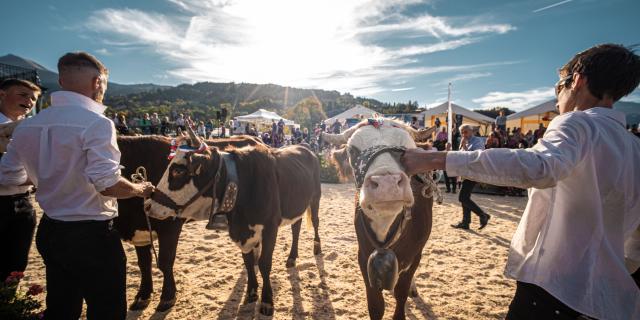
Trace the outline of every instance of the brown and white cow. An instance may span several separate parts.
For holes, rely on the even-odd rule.
[[[274,247],[279,226],[292,224],[293,242],[287,262],[288,267],[294,266],[298,251],[298,239],[302,216],[306,211],[314,226],[314,255],[321,252],[318,228],[318,213],[321,194],[319,160],[310,150],[302,146],[295,146],[279,149],[272,149],[262,145],[222,151],[215,148],[199,148],[200,153],[179,148],[160,181],[154,194],[144,206],[150,216],[161,219],[177,216],[183,218],[199,220],[209,219],[212,213],[221,212],[226,213],[229,224],[229,236],[241,249],[248,277],[245,304],[257,301],[258,284],[253,265],[258,264],[263,280],[260,314],[273,315],[273,301],[270,274]]]
[[[430,234],[432,225],[432,191],[435,186],[428,176],[412,177],[407,176],[399,162],[399,157],[404,149],[416,147],[415,140],[419,140],[422,136],[430,134],[432,130],[419,132],[399,122],[388,120],[377,119],[364,121],[339,135],[323,134],[323,139],[334,145],[347,144],[347,149],[357,188],[356,201],[355,224],[358,243],[358,261],[365,283],[369,314],[372,319],[382,319],[384,311],[383,289],[392,290],[396,301],[396,306],[393,319],[405,319],[405,304],[411,289],[413,276],[420,262],[423,249]]]
[[[148,226],[143,207],[143,200],[140,198],[118,199],[118,217],[114,220],[115,226],[123,240],[130,242],[135,246],[138,264],[141,274],[139,288],[133,302],[129,305],[130,310],[141,310],[148,306],[153,291],[152,270],[151,239],[147,228],[150,226],[158,241],[159,248],[157,264],[163,275],[162,293],[156,311],[163,312],[172,307],[176,301],[176,285],[173,270],[178,242],[185,219],[171,219],[161,220],[150,218]],[[147,180],[154,184],[159,182],[169,162],[166,157],[170,154],[171,138],[155,135],[147,136],[118,136],[117,142],[121,153],[120,163],[124,166],[122,176],[129,177],[135,173],[139,167],[144,167],[148,175]],[[235,137],[206,140],[206,144],[222,149],[262,144],[252,136],[233,136]]]

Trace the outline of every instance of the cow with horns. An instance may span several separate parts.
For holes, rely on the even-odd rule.
[[[135,246],[138,266],[141,273],[141,279],[138,291],[129,307],[132,310],[141,310],[148,306],[153,291],[152,270],[151,239],[157,239],[159,244],[159,253],[157,264],[163,275],[162,293],[156,310],[160,312],[166,311],[175,304],[177,290],[173,273],[173,269],[178,242],[185,219],[174,219],[160,220],[152,218],[147,221],[143,207],[143,200],[140,198],[118,199],[118,216],[113,222],[123,240],[131,243]],[[119,136],[117,141],[121,154],[120,164],[124,166],[122,170],[123,176],[129,177],[137,173],[139,167],[144,167],[147,174],[146,180],[155,185],[159,182],[161,177],[169,162],[168,158],[172,142],[169,137],[151,135],[149,136]],[[207,144],[222,149],[239,147],[260,144],[258,140],[250,136],[236,136],[236,137],[207,140]]]
[[[248,276],[245,303],[258,301],[258,285],[254,264],[258,265],[263,281],[260,309],[262,315],[273,315],[273,295],[270,280],[272,258],[279,226],[292,224],[293,242],[286,266],[293,267],[298,254],[298,241],[302,215],[306,212],[314,227],[314,254],[320,254],[321,250],[318,229],[318,212],[321,193],[319,160],[310,150],[302,146],[293,146],[280,149],[271,149],[262,145],[233,149],[224,152],[201,143],[190,127],[188,131],[192,138],[190,146],[181,146],[176,152],[159,183],[151,199],[146,201],[145,208],[150,216],[160,219],[175,217],[199,220],[211,220],[215,214],[226,214],[228,222],[230,238],[240,247]]]
[[[396,301],[396,306],[393,319],[405,319],[405,304],[410,291],[415,289],[413,282],[413,276],[420,263],[423,249],[431,232],[433,195],[437,194],[437,187],[430,175],[407,176],[399,161],[399,157],[405,149],[417,147],[415,141],[431,135],[433,128],[419,132],[399,122],[385,119],[368,119],[340,134],[321,134],[325,142],[339,146],[346,143],[350,165],[354,175],[357,192],[356,196],[355,225],[358,244],[358,261],[365,284],[369,315],[371,319],[382,319],[384,312],[384,302],[382,290],[392,290]]]

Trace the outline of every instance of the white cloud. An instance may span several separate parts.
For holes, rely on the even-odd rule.
[[[544,87],[542,88],[533,89],[521,92],[502,92],[498,91],[494,92],[490,92],[486,95],[480,98],[474,99],[472,101],[479,104],[484,108],[491,108],[499,106],[506,107],[516,111],[520,111],[551,99],[555,97],[555,93],[553,88],[548,88]]]
[[[549,9],[560,5],[568,3],[574,1],[572,0],[566,0],[556,3],[540,8],[533,11],[533,13],[535,13]]]
[[[459,82],[460,82],[481,78],[488,77],[492,75],[492,73],[488,72],[484,72],[480,73],[476,72],[477,73],[467,73],[458,75],[451,77],[439,82],[435,82],[430,86],[435,87],[445,86],[451,83],[454,85]]]
[[[407,87],[403,88],[397,88],[391,89],[392,92],[396,92],[407,91],[415,89],[415,87]]]
[[[425,15],[410,17],[403,14],[408,5],[425,1],[415,0],[333,0],[309,2],[292,0],[272,1],[246,0],[229,1],[217,0],[168,0],[180,9],[170,15],[131,9],[105,9],[95,12],[87,21],[86,26],[91,30],[97,32],[110,43],[148,47],[178,67],[167,71],[171,75],[187,82],[204,81],[228,81],[277,84],[300,87],[337,89],[359,95],[386,91],[392,84],[425,74],[461,71],[492,65],[416,67],[422,56],[443,51],[452,50],[478,42],[487,35],[504,33],[514,29],[511,25],[479,22],[456,23],[450,18]],[[390,46],[384,42],[384,37],[413,35],[428,36],[422,40],[410,39],[410,43]]]
[[[631,102],[640,103],[640,92],[636,92],[638,93],[633,93],[627,96],[622,98],[621,100],[624,101]]]
[[[96,49],[96,53],[106,56],[112,55],[111,54],[111,53],[108,49],[104,48],[102,48],[97,50]]]

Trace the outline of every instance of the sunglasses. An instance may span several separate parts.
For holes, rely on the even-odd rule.
[[[569,74],[558,81],[555,85],[555,94],[557,98],[558,96],[563,89],[571,85],[573,78],[573,74]]]

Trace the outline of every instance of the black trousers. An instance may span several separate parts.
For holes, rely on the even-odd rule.
[[[113,227],[112,221],[92,221],[66,222],[51,219],[44,215],[39,225],[36,237],[36,244],[46,266],[46,307],[44,319],[79,319],[82,310],[83,298],[87,305],[87,319],[126,319],[126,257],[119,236]]]
[[[16,271],[25,271],[28,261],[28,256],[32,241],[36,223],[35,212],[29,196],[26,192],[25,194],[6,196],[0,196],[0,244],[3,252],[0,261],[0,281],[4,282],[11,272]]]
[[[572,309],[554,297],[542,288],[536,285],[522,282],[517,282],[517,286],[515,294],[508,311],[506,318],[508,320],[527,320],[550,319],[557,319],[561,320],[576,319],[582,314]]]
[[[459,200],[463,208],[463,218],[462,223],[469,225],[471,221],[471,212],[473,212],[480,217],[486,214],[475,202],[471,200],[471,193],[476,183],[475,181],[467,180],[465,179],[462,184],[459,196]]]
[[[457,184],[457,177],[452,177],[448,176],[447,171],[443,171],[444,173],[445,184],[447,192],[451,192],[452,189],[454,193],[456,192]]]

